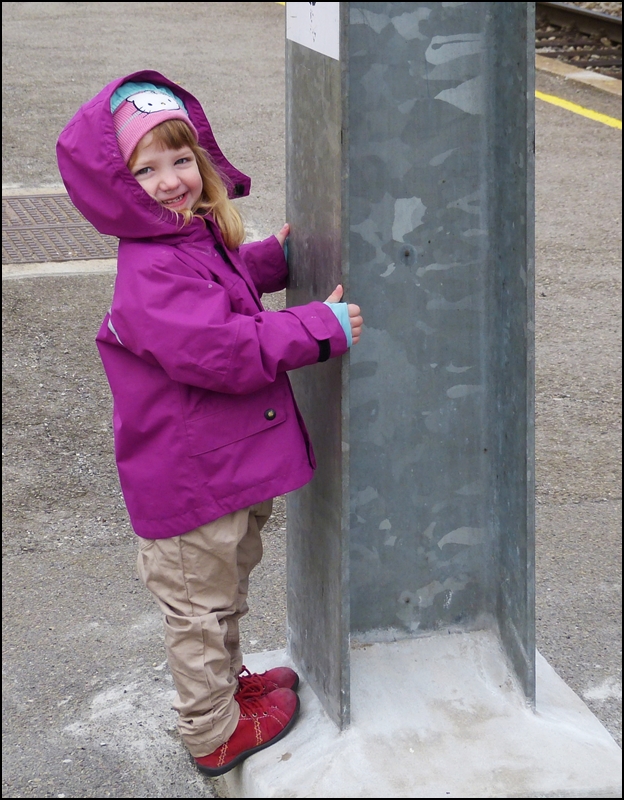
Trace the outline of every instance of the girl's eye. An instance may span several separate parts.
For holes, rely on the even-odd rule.
[[[177,164],[182,164],[186,163],[190,161],[190,158],[188,157],[183,157],[174,162]]]
[[[134,173],[135,177],[148,174],[150,167],[145,167],[138,170]]]

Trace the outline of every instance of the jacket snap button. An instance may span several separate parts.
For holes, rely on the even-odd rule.
[[[273,409],[267,409],[264,413],[264,417],[268,420],[270,421],[276,418],[276,411]]]

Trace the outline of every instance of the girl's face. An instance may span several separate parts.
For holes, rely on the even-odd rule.
[[[202,196],[202,180],[195,157],[191,149],[186,146],[176,150],[161,147],[153,142],[153,135],[150,130],[138,143],[132,158],[133,165],[130,171],[148,194],[163,205],[173,210],[192,209]]]

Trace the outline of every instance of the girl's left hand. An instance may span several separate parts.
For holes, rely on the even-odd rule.
[[[363,325],[363,319],[360,308],[357,304],[348,303],[347,306],[352,336],[352,345],[358,344],[361,336]],[[338,303],[342,301],[344,291],[342,285],[338,284],[337,286],[327,299],[325,303]]]
[[[280,243],[281,246],[283,247],[287,237],[289,235],[290,227],[288,223],[286,223],[279,232],[275,234],[276,237]]]

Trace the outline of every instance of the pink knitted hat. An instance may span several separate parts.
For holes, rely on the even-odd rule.
[[[162,122],[172,119],[181,119],[189,126],[196,140],[198,139],[197,131],[191,122],[182,101],[173,94],[168,88],[156,86],[152,84],[128,84],[123,85],[111,105],[115,130],[120,151],[125,162],[127,163],[140,139],[148,132]],[[120,94],[127,95],[120,100]]]

